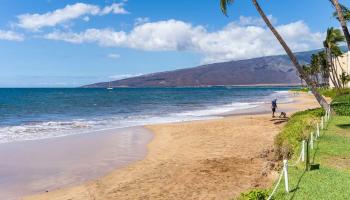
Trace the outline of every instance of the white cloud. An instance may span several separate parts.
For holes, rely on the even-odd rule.
[[[124,9],[124,3],[114,3],[110,6],[107,6],[101,10],[100,14],[103,15],[111,13],[118,14],[128,14],[129,12]]]
[[[129,13],[123,8],[124,2],[120,3],[113,3],[112,5],[101,8],[95,5],[82,3],[77,3],[72,5],[68,5],[61,9],[56,10],[42,14],[24,14],[17,16],[18,20],[18,26],[22,28],[29,29],[35,31],[37,31],[44,27],[53,27],[59,24],[65,23],[71,20],[82,17],[83,20],[87,20],[87,15],[94,15],[92,16],[100,15],[104,15],[112,13],[117,14],[124,14]]]
[[[0,30],[0,40],[18,41],[22,41],[24,40],[24,36],[22,34],[16,33],[12,31],[8,31]]]
[[[202,54],[204,63],[232,60],[241,59],[280,54],[285,53],[280,45],[270,31],[264,25],[256,23],[256,19],[244,19],[240,21],[231,23],[219,30],[210,32],[202,26],[194,26],[190,24],[182,21],[172,20],[153,22],[149,22],[137,25],[129,32],[119,31],[115,31],[111,29],[91,29],[78,33],[53,32],[44,36],[46,39],[61,40],[73,43],[96,43],[102,46],[117,47],[124,47],[148,51],[187,51],[196,52]],[[277,29],[291,47],[293,51],[300,51],[309,50],[321,47],[324,34],[317,32],[312,32],[306,24],[302,21],[298,21],[292,23],[276,26]],[[250,25],[241,25],[245,23]]]
[[[121,57],[119,54],[111,53],[112,54],[108,54],[107,57],[113,59],[117,59]]]
[[[140,18],[136,18],[134,21],[134,26],[136,26],[147,23],[151,20],[147,17],[141,18],[143,17],[138,17]]]
[[[128,78],[140,76],[145,75],[143,74],[120,74],[116,75],[113,75],[109,77],[109,79],[114,80],[119,80]]]
[[[238,21],[236,23],[240,24],[238,25],[247,26],[251,25],[258,26],[264,26],[265,24],[265,22],[260,18],[256,18],[249,16],[240,16]],[[277,23],[277,19],[275,18],[271,15],[267,16],[272,24],[276,24]]]

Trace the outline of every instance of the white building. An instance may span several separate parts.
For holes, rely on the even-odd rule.
[[[344,72],[347,74],[350,74],[350,51],[346,53],[339,57],[339,63],[337,59],[334,62],[338,76],[339,76],[339,78],[343,71]],[[330,86],[330,87],[334,87],[334,86],[331,80],[329,80]],[[350,87],[350,82],[345,86]]]

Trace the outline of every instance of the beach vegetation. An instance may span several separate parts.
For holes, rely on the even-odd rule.
[[[321,133],[321,137],[317,139],[314,150],[311,151],[311,162],[320,164],[320,169],[312,171],[305,171],[305,167],[302,163],[298,166],[289,168],[289,177],[290,193],[286,194],[284,190],[284,182],[281,183],[275,197],[277,199],[292,199],[296,200],[309,199],[348,199],[350,195],[349,185],[350,185],[350,136],[350,118],[347,116],[333,116],[325,131]]]
[[[276,160],[280,160],[284,158],[288,159],[292,157],[293,154],[299,152],[300,146],[300,142],[305,139],[309,136],[311,132],[315,130],[316,124],[319,121],[320,117],[324,115],[324,111],[321,109],[312,109],[293,114],[286,125],[284,126],[282,130],[275,138],[275,146]]]
[[[256,189],[249,191],[245,193],[241,193],[239,197],[235,200],[264,200],[268,198],[269,197],[269,193],[270,191],[266,189]]]
[[[344,95],[336,96],[333,100],[331,104],[332,108],[333,108],[337,115],[344,116],[350,116],[350,94],[348,94]]]
[[[349,11],[345,6],[340,4],[338,0],[330,0],[335,9],[337,14],[336,15],[337,18],[340,23],[342,29],[345,37],[348,49],[350,50],[350,34],[347,25],[347,19],[349,12],[347,11]]]

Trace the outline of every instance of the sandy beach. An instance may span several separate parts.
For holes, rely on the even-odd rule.
[[[242,115],[229,116],[219,119],[147,126],[154,134],[154,138],[148,145],[148,153],[145,159],[136,162],[128,166],[116,170],[97,180],[87,182],[84,184],[53,191],[44,192],[34,196],[30,196],[23,199],[55,200],[100,199],[191,199],[230,199],[251,188],[260,187],[267,187],[271,185],[276,177],[276,173],[271,169],[273,165],[265,156],[265,152],[272,148],[274,138],[284,124],[272,119],[270,114],[246,114]],[[311,95],[303,93],[293,97],[293,103],[279,104],[279,111],[287,111],[288,115],[296,111],[318,107],[317,103]]]

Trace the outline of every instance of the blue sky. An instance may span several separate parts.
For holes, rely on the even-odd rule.
[[[28,1],[18,0],[1,0],[0,14],[0,87],[72,87],[94,82],[118,79],[130,76],[196,66],[202,64],[232,60],[236,60],[284,53],[279,45],[263,24],[250,1],[238,0],[230,8],[228,18],[223,16],[219,9],[218,0],[185,0],[171,1],[149,0],[145,1],[139,0],[117,1],[107,0],[103,1],[43,0]],[[338,23],[332,16],[333,9],[328,0],[282,0],[260,0],[260,4],[294,51],[300,51],[309,50],[321,47],[326,29],[332,26],[339,27]]]

